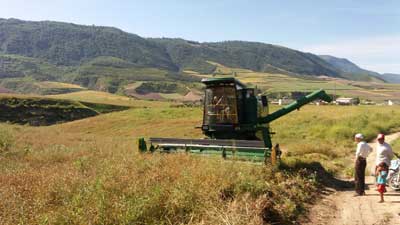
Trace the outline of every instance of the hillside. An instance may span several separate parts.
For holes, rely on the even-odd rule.
[[[139,66],[144,66],[164,68],[172,70],[176,70],[164,50],[153,43],[136,35],[124,32],[116,28],[96,26],[84,26],[67,23],[45,21],[39,22],[24,21],[15,19],[0,19],[0,53],[14,54],[43,59],[55,65],[63,65],[67,66],[78,65],[84,61],[99,56],[113,56],[127,60]]]
[[[375,72],[366,70],[361,68],[352,62],[347,59],[343,58],[340,58],[328,55],[320,55],[319,57],[321,58],[338,70],[341,71],[342,77],[350,80],[365,81],[382,81],[381,77],[380,79],[380,74]]]
[[[344,72],[316,55],[274,45],[261,43],[240,41],[232,41],[209,43],[202,43],[180,39],[158,38],[143,38],[137,35],[125,32],[116,28],[97,26],[86,26],[67,23],[47,21],[35,22],[12,19],[0,19],[0,79],[8,84],[6,88],[14,90],[10,82],[17,86],[26,85],[26,77],[31,78],[35,81],[57,81],[77,84],[87,88],[111,92],[121,91],[121,87],[132,81],[154,80],[161,81],[183,81],[192,82],[196,80],[189,76],[182,71],[192,71],[209,74],[214,73],[216,68],[210,61],[234,68],[240,68],[260,72],[277,73],[291,75],[305,75],[316,76],[323,75],[358,80],[371,80],[368,74],[359,77],[348,72]]]
[[[212,72],[212,65],[207,64],[206,60],[214,61],[228,66],[245,68],[257,71],[264,71],[279,70],[301,74],[339,76],[338,72],[318,57],[308,53],[304,53],[283,47],[260,43],[236,41],[213,43],[200,43],[177,39],[145,39],[133,34],[124,32],[116,28],[92,26],[85,26],[66,23],[45,21],[39,22],[31,22],[14,19],[0,19],[1,34],[0,39],[0,53],[7,54],[13,54],[42,59],[56,65],[75,66],[99,56],[111,56],[126,60],[133,65],[165,69],[171,71],[194,69],[200,71]]]
[[[46,98],[35,96],[8,94],[0,94],[0,122],[4,122],[20,124],[28,124],[32,126],[43,126],[61,123],[85,118],[95,116],[100,114],[126,110],[132,107],[118,105],[84,101],[79,101],[68,99]]]
[[[98,112],[77,102],[66,100],[58,100],[28,97],[21,97],[2,95],[0,98],[0,122],[8,122],[22,124],[27,124],[35,126],[48,125],[80,119],[98,115]]]
[[[393,83],[400,84],[400,74],[395,74],[387,73],[383,73],[385,74],[381,74],[381,78],[386,81],[390,83]]]
[[[231,67],[242,68],[262,72],[278,72],[288,74],[321,75],[324,74],[330,76],[341,76],[338,72],[328,64],[315,55],[309,53],[305,53],[287,48],[268,44],[252,42],[236,41],[231,41],[211,43],[201,43],[177,39],[171,39],[166,38],[162,39],[151,39],[165,47],[172,60],[182,69],[197,71],[203,73],[209,73],[213,72],[213,66],[208,64],[207,61],[213,61]]]

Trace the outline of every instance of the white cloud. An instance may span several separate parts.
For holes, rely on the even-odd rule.
[[[356,39],[351,40],[319,45],[308,46],[303,48],[302,51],[311,52],[317,54],[326,54],[341,58],[346,58],[363,68],[383,73],[385,72],[398,73],[400,74],[400,34],[398,35],[362,38],[355,40]]]

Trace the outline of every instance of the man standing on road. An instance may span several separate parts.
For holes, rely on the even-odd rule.
[[[391,147],[388,143],[385,142],[385,135],[383,134],[378,134],[377,139],[377,143],[376,154],[376,167],[382,162],[383,162],[389,167],[390,167],[391,161],[394,156],[394,154]]]
[[[357,142],[357,146],[355,158],[356,158],[355,163],[355,188],[356,192],[355,196],[360,196],[365,195],[365,173],[366,163],[367,165],[366,159],[371,152],[372,152],[372,148],[364,141],[363,140],[364,138],[362,134],[359,133],[355,135],[355,141]]]

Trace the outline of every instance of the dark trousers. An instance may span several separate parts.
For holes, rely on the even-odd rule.
[[[358,157],[355,164],[355,187],[356,193],[361,195],[364,194],[365,188],[365,173],[366,163],[366,159],[362,158],[363,157]]]

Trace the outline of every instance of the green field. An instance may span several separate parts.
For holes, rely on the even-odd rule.
[[[325,106],[307,106],[272,123],[271,128],[277,134],[273,136],[274,143],[279,143],[284,151],[283,160],[280,170],[256,164],[228,161],[216,158],[181,155],[139,154],[136,147],[136,138],[154,136],[163,137],[202,138],[201,130],[193,128],[202,122],[202,109],[198,107],[175,108],[164,102],[135,100],[105,93],[88,91],[59,95],[65,99],[83,100],[89,102],[133,106],[132,109],[105,114],[85,119],[51,126],[39,127],[22,126],[4,123],[0,124],[0,190],[2,196],[0,203],[0,215],[3,224],[209,224],[254,224],[271,223],[290,224],[306,211],[306,205],[313,202],[322,178],[315,175],[313,171],[323,171],[322,165],[329,174],[351,175],[352,159],[354,149],[353,134],[362,131],[370,141],[378,132],[391,133],[400,129],[400,107],[369,106],[355,107]]]

